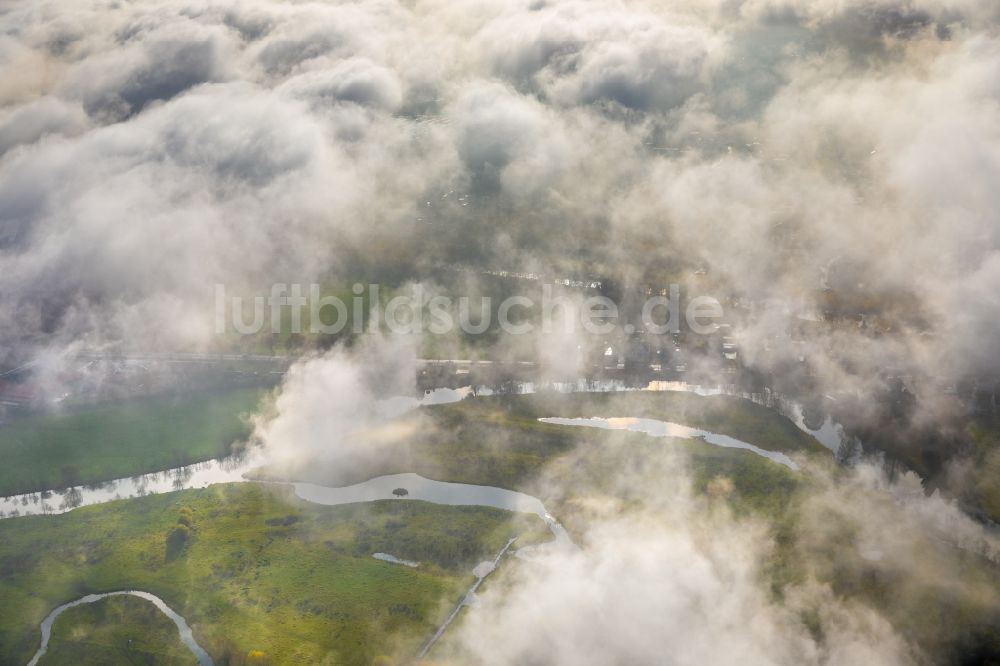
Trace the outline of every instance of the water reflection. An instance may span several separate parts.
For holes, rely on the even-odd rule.
[[[108,481],[104,483],[79,486],[56,492],[47,491],[0,498],[0,517],[14,517],[24,515],[62,513],[81,506],[190,488],[203,488],[216,483],[244,481],[243,474],[263,461],[257,453],[256,455],[240,455],[190,465],[170,470]]]

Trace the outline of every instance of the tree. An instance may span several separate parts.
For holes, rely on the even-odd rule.
[[[168,531],[166,538],[166,560],[171,561],[180,555],[189,540],[191,536],[194,522],[194,515],[190,507],[185,506],[180,509],[177,524]]]

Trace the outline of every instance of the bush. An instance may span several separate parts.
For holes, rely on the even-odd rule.
[[[248,665],[258,665],[260,666],[269,665],[271,662],[264,652],[260,650],[250,650],[247,654],[246,663]]]
[[[167,533],[166,542],[166,559],[169,561],[175,559],[183,550],[190,537],[190,529],[187,525],[177,524]]]

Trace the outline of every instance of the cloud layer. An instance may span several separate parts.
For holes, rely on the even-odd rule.
[[[539,2],[292,4],[265,2],[167,4],[152,0],[124,5],[13,3],[0,17],[0,216],[0,269],[4,277],[0,330],[10,360],[52,345],[201,348],[212,342],[212,284],[259,292],[276,280],[398,275],[418,279],[427,268],[456,264],[689,283],[695,269],[709,269],[712,289],[750,300],[760,308],[742,333],[749,360],[768,370],[802,357],[827,390],[879,389],[879,367],[947,381],[995,369],[998,256],[996,183],[1000,170],[997,11],[984,3],[938,0],[618,2],[595,7],[578,1]],[[790,351],[779,335],[803,312],[822,306],[822,288],[832,286],[878,315],[879,333],[834,326]]]

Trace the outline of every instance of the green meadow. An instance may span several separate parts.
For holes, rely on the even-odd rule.
[[[470,572],[475,563],[492,556],[515,534],[539,533],[540,519],[484,507],[449,507],[413,501],[387,501],[331,507],[311,505],[295,499],[286,486],[250,484],[220,485],[80,508],[66,514],[9,519],[0,522],[0,664],[25,664],[38,646],[40,621],[56,606],[92,592],[139,588],[157,595],[188,620],[197,641],[220,663],[237,663],[252,651],[262,652],[272,663],[370,664],[380,654],[413,655],[473,579]],[[191,524],[180,548],[167,546],[167,535],[182,522]],[[373,559],[376,551],[421,563],[416,569]]]

